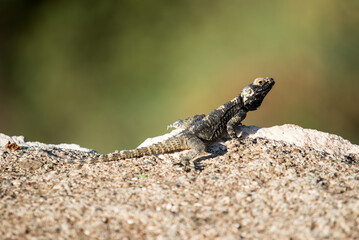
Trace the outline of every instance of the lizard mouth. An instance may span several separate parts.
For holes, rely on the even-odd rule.
[[[265,77],[267,78],[264,78],[265,83],[264,86],[268,85],[266,86],[268,87],[272,87],[275,83],[274,79],[269,77]]]
[[[265,83],[263,85],[261,88],[261,92],[267,93],[271,90],[275,83],[274,79],[272,78],[266,77],[268,78],[264,78]]]

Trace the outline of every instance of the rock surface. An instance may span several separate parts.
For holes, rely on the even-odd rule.
[[[56,148],[66,150],[71,150],[87,152],[94,152],[94,150],[89,149],[78,146],[80,145],[74,144],[48,144],[37,142],[33,142],[29,141],[23,136],[13,136],[11,137],[6,135],[2,133],[0,133],[0,146],[4,146],[10,141],[11,143],[15,143],[20,146],[24,147],[41,149]]]
[[[224,138],[209,146],[209,155],[199,160],[203,170],[187,172],[173,164],[183,152],[96,164],[64,164],[61,160],[65,158],[85,158],[97,153],[74,145],[51,145],[29,142],[22,137],[9,137],[0,134],[0,237],[6,239],[198,239],[359,239],[359,165],[358,146],[337,136],[290,125],[268,128],[240,127],[244,132],[242,140],[229,140]],[[17,150],[11,150],[4,147],[9,140],[25,148]]]
[[[254,126],[241,126],[240,129],[243,133],[243,137],[247,136],[251,138],[264,138],[273,140],[277,141],[281,141],[285,142],[289,144],[293,144],[302,147],[309,147],[332,154],[336,154],[340,155],[345,154],[359,154],[359,146],[351,143],[347,140],[337,135],[323,132],[311,129],[305,129],[293,124],[286,124],[281,126],[275,126],[268,128],[261,128]]]

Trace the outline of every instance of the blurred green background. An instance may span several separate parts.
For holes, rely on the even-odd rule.
[[[251,112],[243,123],[265,127],[290,123],[340,135],[355,143],[359,144],[359,1],[326,0],[310,1],[215,1],[211,0],[153,1],[52,1],[0,0],[0,132],[10,135],[25,135],[29,140],[50,143],[76,143],[103,153],[111,152],[117,149],[134,148],[146,138],[164,134],[168,124],[195,114],[207,113],[235,96],[256,77],[267,76],[275,78],[276,84],[258,111]]]

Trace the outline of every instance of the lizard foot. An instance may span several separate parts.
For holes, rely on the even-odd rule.
[[[173,164],[173,165],[177,165],[183,168],[185,170],[183,171],[190,172],[191,170],[198,171],[202,171],[204,168],[204,166],[199,162],[203,161],[203,160],[205,153],[202,153],[196,156],[194,152],[191,152],[183,156],[182,157],[179,161]]]
[[[176,166],[176,165],[181,167],[186,172],[190,172],[192,168],[193,170],[194,168],[194,166],[191,166],[193,162],[192,162],[188,159],[183,158],[179,161],[174,163],[173,165]]]

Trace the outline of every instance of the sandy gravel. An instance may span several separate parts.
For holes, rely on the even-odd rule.
[[[264,139],[247,139],[241,141],[233,140],[223,141],[209,149],[214,153],[200,162],[203,170],[186,172],[181,167],[172,165],[180,154],[168,154],[116,162],[93,164],[62,164],[61,158],[84,158],[92,153],[53,148],[45,149],[28,148],[20,150],[0,149],[0,239],[219,239],[359,239],[359,159],[357,155],[331,155],[308,148],[304,148]]]

